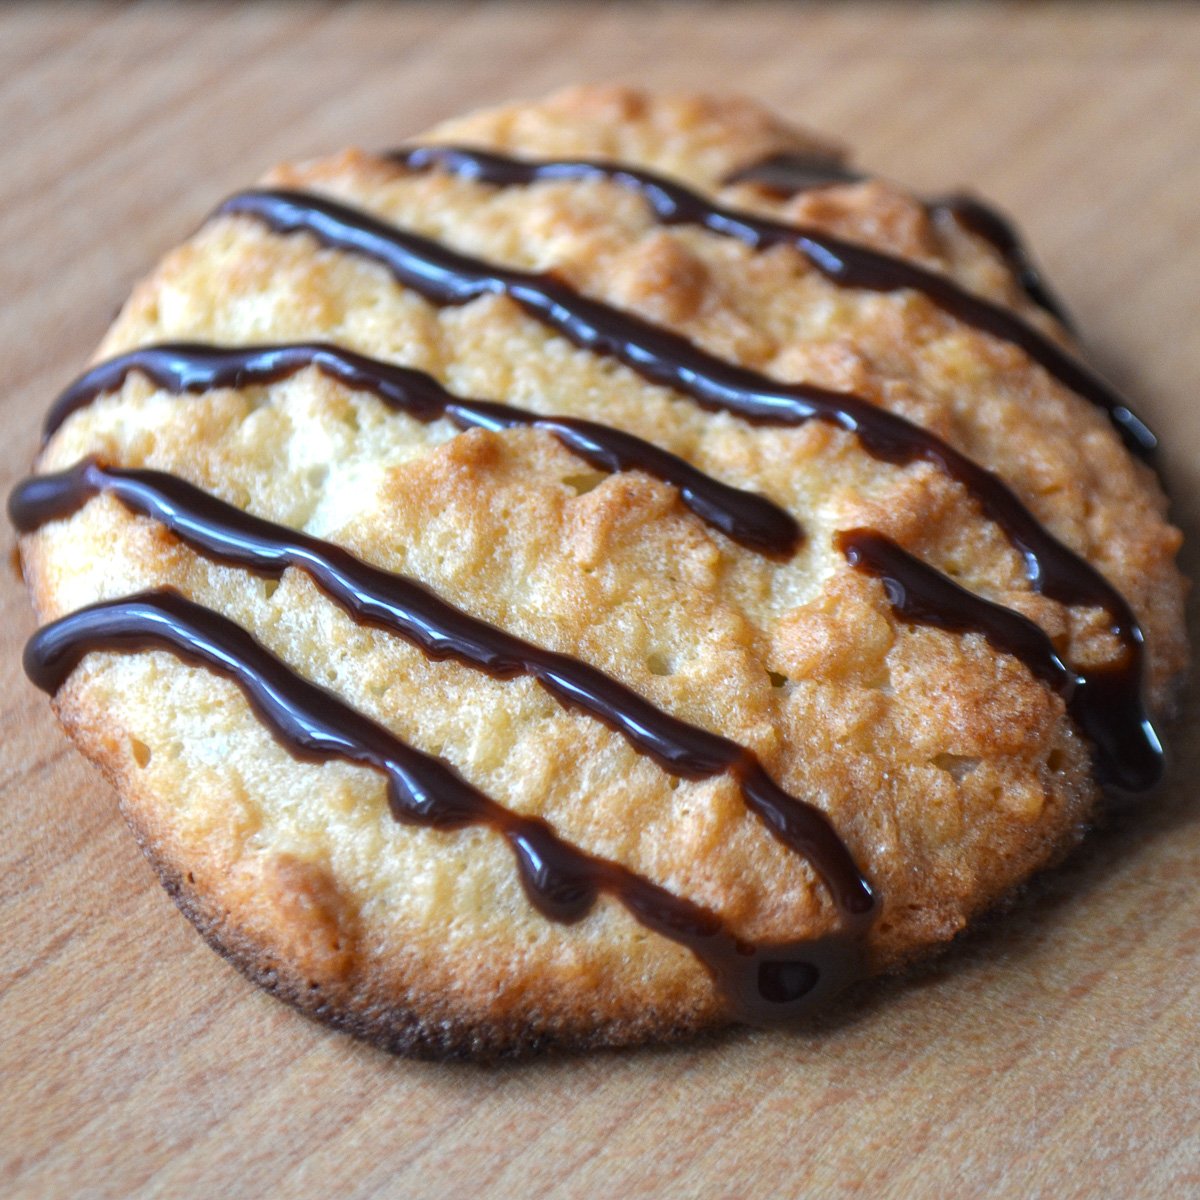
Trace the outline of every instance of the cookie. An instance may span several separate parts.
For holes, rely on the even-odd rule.
[[[1103,793],[1146,793],[1163,770],[1159,733],[1187,659],[1175,531],[1151,464],[1155,435],[1084,361],[1059,305],[1004,219],[968,197],[928,199],[849,169],[839,150],[745,102],[590,87],[450,121],[405,148],[287,165],[225,202],[133,292],[86,372],[52,406],[36,472],[9,501],[38,618],[25,663],[72,738],[115,786],[125,815],[168,890],[210,943],[250,977],[306,1012],[400,1053],[480,1057],[671,1038],[736,1022],[799,1023],[853,980],[930,954],[1078,840]]]

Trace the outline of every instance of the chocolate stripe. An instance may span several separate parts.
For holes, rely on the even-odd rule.
[[[1128,773],[1151,775],[1162,766],[1163,748],[1145,710],[1131,674],[1137,663],[1131,656],[1122,663],[1076,673],[1066,666],[1042,629],[1024,616],[971,593],[878,533],[867,528],[838,532],[834,542],[854,568],[882,580],[893,611],[905,621],[933,626],[953,632],[982,634],[995,649],[1015,656],[1066,700],[1069,712],[1097,749],[1097,774],[1115,784]]]
[[[981,633],[995,649],[1016,656],[1035,676],[1068,700],[1074,695],[1079,679],[1063,662],[1043,629],[1021,614],[975,595],[875,530],[861,528],[837,532],[833,541],[853,568],[882,581],[893,612],[909,623],[929,625],[955,633]]]
[[[905,289],[917,290],[949,315],[987,334],[1019,346],[1029,357],[1066,387],[1107,412],[1130,451],[1148,457],[1157,448],[1157,439],[1114,388],[1094,371],[1016,313],[963,288],[948,277],[907,260],[806,227],[797,226],[719,206],[678,183],[626,164],[591,161],[514,159],[494,153],[451,146],[420,146],[390,153],[389,158],[411,169],[436,167],[495,185],[525,184],[541,180],[602,178],[637,192],[648,203],[657,220],[664,224],[694,224],[761,250],[782,244],[795,248],[825,277],[840,286],[887,292]],[[1019,248],[1015,236],[998,215],[975,202],[943,202],[977,232],[991,240],[999,238],[1001,251],[1011,254]]]
[[[792,555],[802,540],[801,528],[790,514],[761,495],[721,483],[672,454],[626,432],[599,423],[567,417],[544,416],[509,405],[457,396],[445,390],[432,376],[323,343],[294,343],[237,348],[190,344],[168,344],[141,348],[97,365],[73,382],[52,406],[44,424],[44,440],[49,438],[68,416],[103,394],[120,388],[131,371],[141,373],[159,387],[175,393],[197,393],[223,387],[236,388],[273,383],[311,366],[352,389],[371,392],[390,408],[427,423],[444,416],[462,428],[479,427],[496,430],[526,426],[550,431],[566,448],[602,472],[641,470],[677,488],[684,503],[706,522],[747,547],[774,556]]]
[[[728,773],[737,783],[747,806],[785,846],[808,859],[845,915],[856,919],[870,914],[875,906],[870,887],[823,813],[779,788],[750,749],[663,712],[631,689],[579,659],[538,647],[455,608],[412,580],[366,564],[338,546],[245,513],[173,475],[154,471],[107,468],[87,459],[65,472],[27,478],[11,494],[8,511],[15,527],[29,533],[49,520],[67,517],[98,492],[111,494],[132,511],[157,519],[191,547],[216,560],[278,578],[288,566],[300,569],[355,620],[401,634],[434,659],[450,658],[501,679],[530,675],[565,708],[578,708],[619,732],[637,750],[680,778],[707,778]]]
[[[1056,318],[1071,332],[1075,332],[1075,323],[1036,265],[1013,225],[999,210],[970,195],[951,194],[931,199],[926,203],[931,215],[947,214],[971,233],[989,243],[1003,259],[1025,293],[1033,302]],[[1157,438],[1139,421],[1141,428],[1153,441],[1140,434],[1139,439],[1145,446],[1146,453],[1157,449]]]
[[[857,941],[844,934],[798,942],[752,945],[735,937],[714,912],[675,895],[616,862],[592,856],[561,839],[545,821],[511,813],[439,759],[421,753],[323,688],[307,681],[230,620],[171,591],[157,591],[92,605],[41,628],[27,643],[24,659],[27,675],[39,687],[53,695],[86,654],[95,650],[134,651],[161,647],[191,665],[201,666],[235,682],[266,727],[298,760],[317,762],[342,760],[380,771],[386,778],[389,810],[399,822],[447,830],[482,824],[500,833],[512,848],[526,896],[546,917],[569,924],[587,915],[602,892],[613,896],[645,927],[690,949],[711,974],[733,1017],[750,1024],[785,1025],[829,999],[864,971]]]
[[[1003,259],[1026,294],[1033,302],[1055,317],[1067,328],[1073,330],[1074,324],[1062,303],[1045,282],[1012,222],[997,209],[972,196],[955,194],[925,200],[924,205],[930,216],[949,215],[972,233],[988,242]],[[730,173],[723,183],[752,182],[781,197],[834,185],[864,182],[870,177],[834,159],[783,153],[769,156]]]
[[[382,264],[401,282],[437,305],[460,305],[485,295],[506,295],[538,320],[587,350],[614,357],[652,381],[679,390],[705,408],[727,411],[756,422],[795,426],[816,418],[855,434],[868,453],[895,464],[931,461],[967,488],[1023,555],[1032,587],[1064,604],[1103,607],[1125,652],[1119,671],[1112,674],[1113,702],[1132,719],[1128,738],[1099,756],[1115,770],[1102,780],[1106,786],[1132,794],[1150,789],[1160,780],[1163,767],[1160,739],[1142,715],[1143,636],[1129,605],[1093,566],[1052,537],[1003,481],[927,431],[860,397],[802,384],[783,384],[712,356],[676,334],[580,294],[552,276],[499,267],[465,255],[336,202],[306,193],[250,190],[230,198],[216,213],[254,218],[280,234],[306,232],[328,247],[361,255]],[[1124,747],[1136,747],[1136,754],[1123,755]]]

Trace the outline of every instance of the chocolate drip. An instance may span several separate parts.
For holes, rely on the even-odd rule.
[[[947,214],[976,236],[988,242],[1003,259],[1029,299],[1058,319],[1068,329],[1074,329],[1074,323],[1063,305],[1045,282],[1012,222],[997,209],[972,196],[960,193],[930,199],[924,203],[930,217]],[[805,155],[783,153],[770,156],[739,169],[726,177],[724,183],[752,182],[781,198],[807,191],[837,185],[863,182],[870,177],[834,159]]]
[[[419,752],[329,692],[301,677],[230,620],[167,589],[94,604],[41,628],[27,643],[23,662],[30,680],[53,695],[87,653],[97,650],[133,651],[162,648],[189,664],[205,667],[235,683],[272,734],[300,761],[342,760],[380,771],[386,778],[389,810],[398,822],[449,831],[479,824],[500,833],[512,848],[526,897],[548,919],[570,924],[586,916],[602,893],[614,897],[645,927],[690,949],[709,971],[734,1017],[748,1024],[779,1025],[796,1021],[864,973],[858,940],[842,933],[800,942],[750,944],[734,936],[714,912],[673,894],[618,863],[595,857],[563,841],[545,821],[509,812],[440,759]]]
[[[1074,333],[1075,323],[1061,301],[1046,282],[1019,236],[1013,223],[996,208],[966,194],[952,194],[931,199],[928,203],[931,215],[947,214],[974,235],[988,242],[1002,258],[1028,297]]]
[[[696,224],[717,234],[731,236],[758,250],[786,244],[800,251],[814,268],[837,285],[876,291],[917,290],[949,315],[983,332],[1020,347],[1029,357],[1066,387],[1106,411],[1130,451],[1147,458],[1157,448],[1157,438],[1108,382],[1017,314],[963,288],[948,277],[900,258],[814,230],[718,206],[674,181],[622,164],[572,160],[529,161],[458,147],[422,146],[391,153],[390,158],[412,169],[436,167],[498,185],[525,184],[540,180],[604,178],[639,193],[662,224]],[[1002,218],[975,202],[957,199],[943,203],[990,239],[998,237],[1000,253],[1011,253],[1021,248],[1015,234]]]
[[[1039,679],[1068,700],[1074,693],[1078,678],[1062,661],[1044,630],[1023,615],[977,596],[914,556],[882,534],[870,529],[855,529],[836,532],[833,542],[853,568],[882,581],[892,610],[907,622],[932,626],[956,633],[980,632],[994,648],[1018,658]]]
[[[651,381],[679,390],[706,409],[726,411],[761,424],[797,425],[816,418],[856,435],[867,453],[894,464],[930,461],[964,486],[1022,554],[1033,589],[1065,604],[1100,607],[1107,612],[1125,653],[1120,671],[1110,677],[1114,701],[1131,719],[1124,745],[1138,749],[1119,760],[1119,771],[1102,782],[1127,793],[1149,790],[1162,774],[1161,744],[1149,723],[1142,720],[1143,636],[1128,603],[1094,567],[1051,536],[1003,481],[927,431],[861,397],[804,384],[784,384],[715,357],[676,334],[580,294],[552,276],[490,265],[333,201],[299,192],[251,191],[235,195],[218,209],[218,214],[250,216],[279,233],[307,232],[326,246],[362,255],[384,265],[398,281],[438,305],[461,305],[483,295],[506,295],[531,315],[581,347],[617,359]]]
[[[362,562],[338,546],[245,513],[173,475],[154,471],[107,468],[87,459],[65,472],[27,478],[11,494],[8,511],[15,527],[27,533],[50,520],[68,517],[96,493],[110,493],[129,509],[161,522],[184,542],[212,559],[278,579],[289,566],[304,571],[330,598],[359,622],[398,633],[436,660],[449,658],[502,679],[531,675],[562,706],[582,710],[618,732],[637,750],[680,778],[707,778],[727,773],[736,780],[746,804],[784,845],[809,859],[843,913],[856,918],[872,913],[874,896],[847,849],[820,810],[788,794],[773,781],[750,749],[662,712],[631,689],[580,660],[533,645],[469,615],[435,596],[417,582]]]
[[[68,387],[51,408],[44,424],[44,439],[48,439],[67,417],[105,392],[117,390],[132,371],[142,373],[157,386],[176,393],[196,393],[224,387],[238,388],[276,382],[311,366],[352,389],[370,392],[391,408],[427,423],[444,416],[463,429],[476,427],[499,430],[525,426],[546,430],[588,464],[604,472],[641,470],[677,488],[684,503],[708,523],[745,546],[776,557],[792,555],[803,538],[798,523],[786,511],[760,495],[723,484],[674,455],[627,432],[590,421],[566,417],[543,416],[517,407],[453,395],[427,374],[322,343],[297,343],[238,348],[188,344],[169,344],[142,348],[96,365]]]
[[[724,185],[753,183],[779,199],[785,199],[801,192],[839,185],[865,182],[869,177],[838,158],[814,154],[781,152],[767,156],[728,173],[720,182]]]
[[[1066,700],[1068,710],[1096,748],[1096,775],[1116,791],[1126,790],[1122,785],[1125,779],[1156,778],[1162,769],[1163,749],[1140,699],[1136,676],[1137,657],[1129,655],[1119,664],[1076,674],[1063,663],[1045,632],[1026,617],[971,593],[873,530],[857,529],[836,533],[835,543],[853,567],[882,581],[893,611],[908,623],[930,625],[956,633],[979,632],[996,649],[1014,656]]]

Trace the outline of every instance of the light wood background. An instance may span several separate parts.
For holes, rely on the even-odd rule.
[[[1194,701],[1176,729],[1174,781],[1164,796],[1107,830],[1004,919],[972,937],[918,980],[885,984],[845,1015],[802,1035],[737,1032],[710,1043],[485,1069],[400,1062],[309,1023],[249,985],[205,948],[162,893],[120,821],[112,795],[64,743],[41,697],[21,677],[18,651],[33,625],[21,586],[7,569],[0,584],[0,1194],[23,1196],[956,1196],[1200,1196],[1200,810],[1195,796],[1200,757]],[[591,78],[746,91],[860,147],[860,161],[932,191],[969,181],[1018,214],[1104,366],[1166,437],[1166,468],[1195,573],[1200,474],[1200,9],[1184,5],[874,5],[476,4],[6,7],[0,10],[0,363],[4,492],[31,459],[41,412],[81,365],[133,281],[222,198],[275,160],[360,144],[378,148],[464,108]]]

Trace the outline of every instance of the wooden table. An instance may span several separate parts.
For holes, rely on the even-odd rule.
[[[7,570],[2,585],[3,834],[0,851],[0,1194],[27,1196],[869,1196],[1200,1195],[1200,819],[1195,701],[1176,728],[1174,781],[1164,796],[1100,836],[1010,913],[914,981],[884,984],[846,1015],[802,1036],[740,1032],[700,1045],[481,1069],[396,1061],[307,1022],[251,986],[203,946],[158,887],[119,818],[112,795],[68,746],[19,667],[19,648],[33,625],[23,590]],[[1106,368],[1167,436],[1165,464],[1195,574],[1200,485],[1200,10],[1183,6],[854,6],[593,4],[364,6],[27,6],[0,10],[0,257],[4,491],[27,466],[48,400],[78,370],[133,281],[215,203],[275,160],[359,144],[382,147],[453,111],[590,77],[746,91],[859,146],[861,161],[932,191],[969,181],[1018,214]]]

